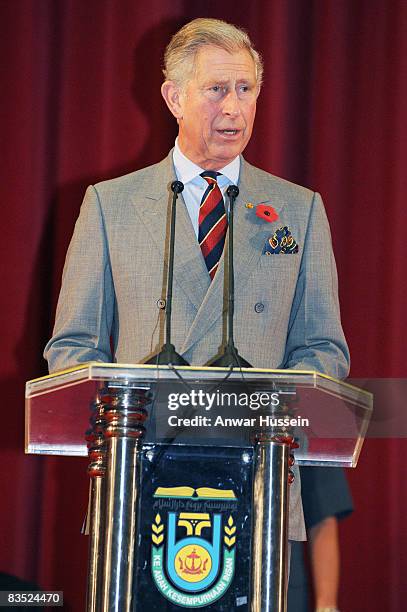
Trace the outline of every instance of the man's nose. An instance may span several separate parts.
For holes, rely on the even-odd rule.
[[[230,90],[224,98],[223,102],[222,109],[223,114],[232,116],[236,117],[241,113],[239,101],[237,94],[235,90]]]

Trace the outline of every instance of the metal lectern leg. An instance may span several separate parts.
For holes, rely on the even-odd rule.
[[[89,567],[88,612],[134,612],[136,608],[132,603],[136,524],[136,505],[138,494],[139,466],[139,452],[144,434],[143,423],[147,416],[145,407],[150,401],[148,388],[133,388],[129,386],[112,384],[100,393],[100,402],[103,408],[103,435],[106,451],[106,472],[103,478],[95,479],[92,493],[91,518],[94,522],[89,533],[94,532],[94,538],[91,537],[91,555],[95,556],[95,547],[98,551],[103,565],[103,574],[100,578],[100,565],[90,559]],[[99,553],[103,545],[103,556]]]
[[[108,443],[106,493],[106,518],[104,568],[102,591],[102,612],[130,612],[133,592],[134,547],[136,522],[136,503],[137,493],[136,478],[138,474],[138,444],[136,440],[121,438],[111,438]]]
[[[287,607],[286,600],[288,536],[288,486],[290,447],[289,443],[275,441],[263,435],[261,440],[257,441],[254,448],[255,469],[253,499],[252,556],[251,583],[251,612],[286,612]]]
[[[87,599],[86,612],[98,612],[101,608],[101,582],[103,567],[103,541],[102,539],[104,530],[103,511],[104,506],[103,501],[103,490],[104,486],[103,477],[97,476],[92,476],[89,510],[90,514],[89,547],[88,578]]]

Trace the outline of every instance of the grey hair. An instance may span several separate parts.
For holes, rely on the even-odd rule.
[[[263,73],[263,64],[260,54],[255,50],[247,33],[242,29],[221,20],[210,18],[198,18],[184,25],[172,38],[165,51],[163,72],[166,80],[171,80],[179,86],[184,86],[187,80],[192,77],[197,52],[204,46],[215,46],[232,53],[244,49],[250,53],[255,63],[257,84],[260,89]]]

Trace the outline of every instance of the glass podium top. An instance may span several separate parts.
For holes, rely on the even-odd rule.
[[[315,371],[251,369],[234,369],[184,366],[180,367],[89,362],[85,364],[26,382],[26,453],[86,456],[85,432],[89,427],[90,410],[101,391],[107,387],[135,387],[149,390],[152,397],[146,434],[146,443],[163,443],[169,439],[175,444],[199,443],[226,446],[250,446],[253,442],[253,432],[268,426],[292,430],[299,443],[295,458],[299,464],[351,467],[356,466],[373,408],[373,394]]]

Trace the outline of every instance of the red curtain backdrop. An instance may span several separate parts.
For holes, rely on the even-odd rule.
[[[85,187],[91,182],[118,175],[160,160],[173,144],[176,128],[160,96],[162,52],[171,34],[182,24],[198,15],[223,18],[246,28],[264,57],[266,70],[254,135],[246,153],[248,160],[267,170],[322,192],[329,214],[338,266],[343,323],[352,352],[352,376],[406,377],[407,295],[405,272],[407,257],[406,171],[407,165],[407,3],[403,0],[256,0],[251,2],[163,0],[0,0],[1,138],[0,154],[1,194],[1,439],[0,570],[39,582],[43,588],[64,590],[66,611],[82,611],[85,588],[87,541],[79,532],[87,497],[86,460],[23,456],[24,380],[47,373],[41,354],[50,332],[64,257]],[[405,440],[367,441],[357,471],[348,472],[357,510],[341,527],[343,558],[340,604],[343,611],[402,612],[407,598],[406,526],[407,504],[404,462],[407,446]]]

